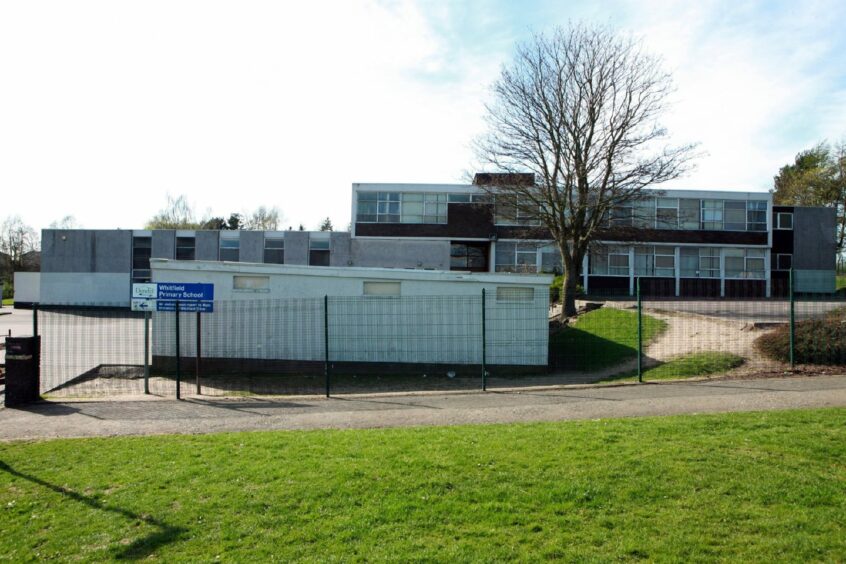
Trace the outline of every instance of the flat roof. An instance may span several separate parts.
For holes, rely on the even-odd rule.
[[[455,271],[344,266],[334,267],[217,261],[181,261],[170,259],[152,258],[150,262],[151,270],[222,272],[237,274],[249,273],[325,277],[360,278],[391,280],[404,280],[450,282],[462,282],[521,285],[550,285],[554,275],[546,274],[478,273],[466,271]]]

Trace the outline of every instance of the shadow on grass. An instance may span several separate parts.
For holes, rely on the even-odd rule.
[[[550,364],[556,371],[575,371],[594,372],[635,358],[637,354],[636,346],[631,346],[624,343],[604,338],[590,332],[571,326],[563,329],[550,337]]]
[[[134,541],[114,554],[114,558],[121,560],[134,560],[148,557],[160,547],[175,541],[183,534],[188,531],[184,528],[172,526],[152,517],[138,514],[122,508],[106,505],[94,498],[76,492],[67,488],[55,485],[34,476],[19,471],[0,460],[0,470],[17,477],[41,486],[95,509],[115,513],[131,520],[140,521],[157,528],[158,530]]]

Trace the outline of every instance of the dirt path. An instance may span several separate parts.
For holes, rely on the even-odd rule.
[[[654,364],[658,361],[666,361],[680,356],[702,352],[721,352],[735,354],[744,358],[746,363],[733,372],[749,373],[772,369],[780,364],[764,357],[754,348],[754,341],[768,330],[760,329],[751,323],[701,315],[693,313],[671,312],[646,309],[644,313],[667,322],[667,328],[657,339],[646,348],[647,365]]]

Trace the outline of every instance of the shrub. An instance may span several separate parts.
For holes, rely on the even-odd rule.
[[[846,309],[838,309],[818,318],[795,323],[794,346],[794,359],[796,363],[829,365],[838,364],[846,364]],[[785,324],[755,340],[755,347],[768,358],[789,363],[789,326]]]
[[[2,299],[12,299],[14,294],[13,287],[12,283],[8,280],[4,280],[2,286]]]
[[[563,286],[563,275],[556,275],[550,286],[550,302],[555,303],[560,302]],[[576,296],[584,296],[584,291],[583,286],[580,284],[576,284]]]

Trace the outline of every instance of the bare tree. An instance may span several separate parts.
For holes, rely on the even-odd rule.
[[[263,205],[257,208],[252,214],[249,214],[244,221],[245,229],[252,230],[273,231],[277,230],[280,222],[280,212],[276,206],[269,208]]]
[[[79,223],[73,215],[67,215],[61,219],[53,222],[49,225],[50,229],[80,229],[81,227]]]
[[[6,218],[0,225],[0,252],[5,253],[9,258],[11,265],[14,270],[20,270],[25,268],[25,258],[28,253],[39,249],[39,239],[35,230],[31,227],[23,222],[20,216],[14,215]]]
[[[146,223],[146,229],[195,229],[200,228],[200,222],[198,222],[193,208],[188,201],[186,195],[181,195],[175,198],[168,194],[167,197],[167,205]]]
[[[681,176],[693,156],[694,145],[674,147],[661,144],[667,133],[658,121],[672,87],[671,77],[660,68],[659,60],[643,52],[637,42],[617,35],[607,27],[572,26],[557,29],[550,35],[538,35],[517,48],[514,60],[504,68],[493,86],[493,101],[486,106],[488,132],[476,142],[477,154],[483,163],[505,173],[533,172],[535,181],[525,182],[526,175],[514,174],[497,175],[500,180],[484,187],[495,199],[498,209],[511,208],[518,214],[533,217],[554,241],[561,254],[564,279],[562,317],[575,314],[575,292],[579,268],[591,242],[607,227],[612,210],[644,199],[643,189]]]

